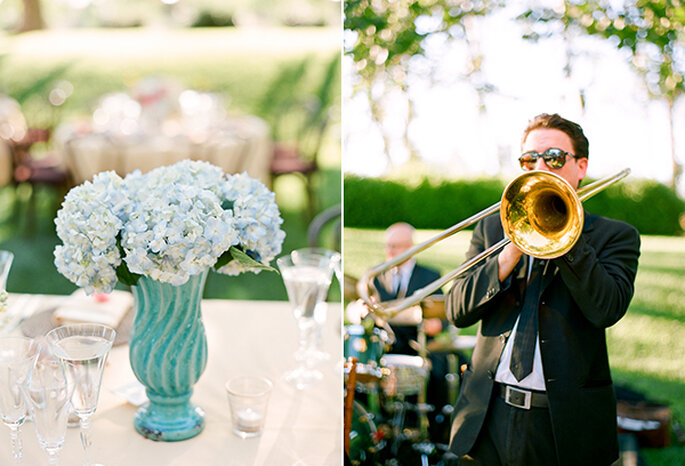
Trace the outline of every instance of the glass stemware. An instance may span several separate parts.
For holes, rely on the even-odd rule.
[[[9,273],[14,256],[10,251],[0,250],[0,292],[6,290],[6,284]],[[0,312],[0,333],[8,333],[5,328],[7,324],[12,318],[9,312]]]
[[[297,323],[299,332],[299,345],[294,357],[298,364],[296,369],[286,373],[284,377],[287,382],[300,390],[317,383],[323,378],[323,374],[313,367],[317,361],[312,350],[316,342],[316,334],[317,328],[316,313],[325,311],[321,304],[325,302],[332,275],[331,257],[311,251],[298,251],[282,257],[277,260]]]
[[[20,464],[23,455],[21,433],[20,428],[26,417],[27,409],[19,387],[27,380],[40,352],[40,345],[34,340],[24,337],[0,337],[0,416],[4,424],[10,428],[10,436],[13,456],[15,463]]]
[[[307,347],[305,355],[300,352],[296,353],[296,359],[306,358],[311,360],[316,363],[330,359],[330,354],[322,350],[323,342],[323,330],[327,315],[327,307],[324,294],[324,299],[317,303],[314,313],[314,325],[312,338]],[[335,274],[340,284],[341,264],[341,257],[340,253],[326,249],[318,248],[302,248],[291,252],[292,261],[296,265],[301,264],[306,266],[311,257],[318,255],[325,257],[328,261],[328,265]]]
[[[6,290],[6,283],[9,273],[14,256],[14,254],[8,251],[0,250],[0,290]]]
[[[68,386],[73,387],[71,402],[74,411],[80,419],[81,440],[85,455],[85,464],[91,465],[89,449],[91,443],[91,431],[90,418],[95,411],[97,406],[104,367],[108,355],[113,343],[116,333],[112,328],[98,324],[73,324],[56,328],[49,332],[46,337],[50,345],[51,351],[62,363],[66,374]]]
[[[31,414],[39,443],[48,456],[48,465],[59,465],[59,455],[64,442],[69,414],[71,393],[62,364],[56,359],[52,358],[38,360],[29,379],[21,388]]]

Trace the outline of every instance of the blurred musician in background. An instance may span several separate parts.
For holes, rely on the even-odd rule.
[[[434,269],[417,264],[414,258],[410,259],[389,270],[375,279],[374,284],[379,292],[381,302],[404,298],[422,287],[440,278],[440,274]],[[408,223],[400,222],[392,225],[385,230],[385,250],[386,262],[414,246],[413,236],[415,229]],[[395,335],[396,339],[390,352],[398,354],[406,354],[415,355],[416,351],[410,347],[409,341],[417,341],[417,323],[413,325],[405,325],[394,323],[412,319],[404,316],[389,322]],[[431,338],[443,330],[443,323],[439,318],[424,319],[423,325],[427,336]],[[442,290],[438,290],[435,294],[442,294]]]
[[[417,264],[414,258],[409,259],[374,279],[374,284],[379,293],[381,302],[404,298],[440,278],[439,271]],[[416,351],[409,342],[420,342],[419,327],[421,323],[428,341],[448,327],[448,321],[437,318],[422,319],[420,307],[416,306],[403,311],[388,322],[395,336],[395,340],[389,352],[395,354],[418,355]],[[429,415],[431,426],[435,426],[435,416],[440,414],[441,409],[448,401],[446,381],[447,365],[446,354],[428,354],[431,368],[426,401],[436,409]],[[385,232],[385,250],[386,262],[414,246],[414,226],[400,221],[388,227]],[[442,290],[437,290],[435,294],[443,295]]]

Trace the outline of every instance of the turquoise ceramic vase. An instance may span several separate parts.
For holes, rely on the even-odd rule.
[[[193,387],[206,367],[207,355],[207,343],[201,316],[201,302],[207,271],[191,277],[188,282],[180,286],[159,282],[143,276],[132,289],[136,314],[130,338],[130,362],[137,379],[145,386],[149,402],[140,407],[134,417],[135,429],[146,438],[159,441],[179,441],[194,437],[204,429],[204,413],[202,409],[190,403]]]

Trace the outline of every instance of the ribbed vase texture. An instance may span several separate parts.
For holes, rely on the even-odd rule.
[[[145,387],[150,401],[137,411],[134,421],[135,428],[142,435],[153,440],[174,441],[190,438],[201,432],[204,426],[204,412],[190,403],[193,387],[206,367],[207,357],[207,343],[200,308],[207,271],[191,277],[187,283],[177,286],[153,280],[143,276],[132,289],[135,300],[136,315],[130,339],[130,361],[134,374]]]

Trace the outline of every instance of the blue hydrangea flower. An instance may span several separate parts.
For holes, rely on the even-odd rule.
[[[224,203],[233,213],[235,227],[238,232],[238,243],[242,250],[259,262],[267,264],[280,253],[285,234],[280,227],[283,222],[275,200],[275,195],[258,180],[250,177],[245,173],[226,176],[226,181],[222,186],[222,198]],[[245,271],[259,273],[261,269],[243,265],[236,260],[231,261],[217,271],[229,275],[237,275]]]
[[[232,246],[238,247],[256,260],[266,265],[280,253],[285,234],[280,228],[282,222],[274,194],[261,183],[245,174],[224,176],[220,168],[206,162],[185,160],[171,166],[157,168],[144,175],[137,171],[122,179],[113,172],[99,173],[94,179],[74,188],[68,193],[55,221],[58,235],[63,244],[55,248],[55,263],[59,272],[90,294],[95,291],[110,292],[117,282],[117,269],[123,262],[128,271],[178,286],[210,267]],[[233,275],[249,270],[257,272],[259,268],[247,267],[233,260],[217,271]]]

